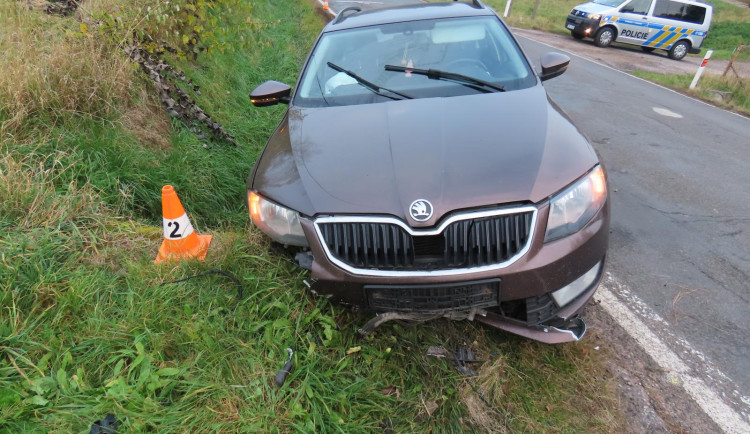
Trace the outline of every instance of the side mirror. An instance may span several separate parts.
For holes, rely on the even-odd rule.
[[[541,62],[542,72],[539,78],[543,81],[556,77],[564,73],[568,68],[570,61],[569,57],[560,53],[552,52],[544,54],[541,58]]]
[[[266,81],[258,86],[251,92],[249,96],[253,105],[257,107],[261,107],[272,106],[281,103],[288,104],[290,101],[291,87],[283,83],[275,81]]]

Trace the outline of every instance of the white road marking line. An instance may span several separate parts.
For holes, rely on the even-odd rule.
[[[750,397],[741,394],[733,381],[713,364],[703,353],[697,350],[687,341],[682,337],[675,335],[671,328],[670,324],[657,314],[641,299],[628,288],[612,277],[611,273],[607,273],[607,283],[612,290],[629,308],[643,320],[650,324],[650,330],[660,336],[663,342],[667,342],[679,354],[683,354],[694,364],[694,368],[701,373],[703,377],[714,384],[718,384],[727,389],[732,389],[732,403],[738,407],[748,409],[739,411],[746,420],[750,422]]]
[[[750,426],[741,415],[725,404],[717,392],[712,389],[701,379],[691,374],[691,369],[665,344],[622,302],[606,287],[601,286],[597,292],[595,297],[601,300],[601,305],[604,309],[641,347],[651,358],[671,375],[679,380],[684,390],[725,433],[750,433]]]
[[[570,55],[590,62],[603,67],[609,69],[650,84],[705,105],[725,112],[750,121],[748,117],[716,106],[696,98],[687,95],[659,84],[620,70],[599,62],[552,45],[538,40],[530,36],[521,34],[517,35],[535,42],[566,53]],[[515,34],[515,30],[521,30],[523,29],[513,27],[512,30]]]
[[[653,111],[663,116],[675,118],[679,119],[684,117],[681,114],[677,113],[665,108],[659,107],[652,107]]]

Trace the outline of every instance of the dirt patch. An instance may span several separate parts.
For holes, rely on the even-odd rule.
[[[160,105],[154,96],[148,93],[146,89],[141,89],[140,94],[137,99],[139,106],[130,105],[124,112],[121,120],[126,130],[134,134],[142,145],[154,149],[166,150],[171,148],[169,141],[171,127],[165,111]]]
[[[669,59],[665,50],[656,50],[651,53],[645,53],[638,47],[630,45],[618,44],[604,48],[597,47],[591,39],[575,40],[569,35],[554,34],[536,30],[513,28],[515,34],[543,43],[598,62],[622,71],[631,72],[636,70],[666,74],[694,74],[702,61],[702,57],[689,56],[680,61]],[[721,75],[726,68],[729,61],[721,59],[711,59],[706,67],[705,74]],[[733,67],[741,77],[750,77],[750,61],[735,61]]]
[[[609,371],[619,379],[617,391],[627,423],[626,433],[677,433],[700,432],[721,432],[720,428],[713,422],[693,400],[688,397],[677,380],[659,367],[620,326],[595,303],[587,308],[586,317],[590,332],[603,340],[611,357],[609,364]]]

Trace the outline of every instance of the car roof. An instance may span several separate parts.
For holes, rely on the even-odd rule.
[[[432,19],[478,16],[496,16],[495,12],[478,1],[470,3],[457,2],[421,4],[417,4],[357,12],[344,10],[324,28],[323,33],[354,28],[392,23]]]

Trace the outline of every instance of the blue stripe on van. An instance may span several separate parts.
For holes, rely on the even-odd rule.
[[[647,45],[651,43],[661,36],[664,32],[663,30],[656,33],[656,34],[644,43],[644,45]]]
[[[642,27],[648,27],[648,23],[636,21],[625,19],[621,19],[616,22],[624,24]]]

